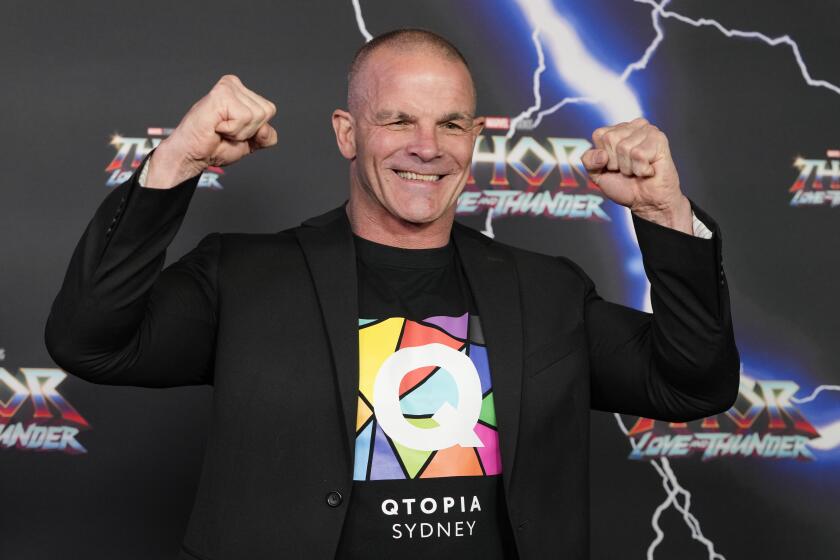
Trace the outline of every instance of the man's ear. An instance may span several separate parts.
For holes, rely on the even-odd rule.
[[[341,153],[346,159],[351,160],[356,157],[356,151],[354,131],[355,127],[354,119],[350,113],[341,109],[336,109],[332,115],[332,123],[334,130],[338,147]]]
[[[481,133],[484,127],[485,123],[485,116],[478,116],[473,119],[473,127],[472,132],[474,139],[478,137]]]

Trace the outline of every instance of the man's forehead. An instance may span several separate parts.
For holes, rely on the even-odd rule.
[[[378,107],[370,107],[380,101],[379,94],[387,90],[393,92],[396,84],[401,83],[403,88],[415,89],[423,86],[423,79],[434,80],[446,79],[447,85],[441,89],[439,84],[433,85],[440,91],[451,91],[457,98],[459,89],[471,98],[466,104],[459,102],[446,108],[446,113],[440,117],[457,112],[467,117],[473,117],[475,95],[472,77],[467,67],[460,61],[433,47],[417,45],[408,48],[390,45],[382,45],[367,56],[349,87],[355,90],[355,96],[360,102],[363,98],[369,110],[377,116],[384,112],[411,114],[416,112],[416,108],[394,106],[390,104]]]

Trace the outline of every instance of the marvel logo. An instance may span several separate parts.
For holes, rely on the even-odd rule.
[[[506,130],[510,128],[510,117],[486,117],[485,122],[485,128],[489,129],[493,129]]]

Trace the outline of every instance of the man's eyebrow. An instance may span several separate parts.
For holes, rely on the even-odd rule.
[[[396,120],[402,120],[411,121],[415,120],[414,116],[401,111],[389,110],[384,110],[376,112],[373,118],[377,121]],[[438,122],[444,122],[462,120],[472,121],[475,117],[471,114],[466,112],[456,111],[447,114],[440,118]]]
[[[442,118],[440,122],[454,121],[459,120],[470,120],[470,121],[474,119],[474,115],[468,113],[462,112],[453,112],[446,115]]]
[[[394,119],[401,120],[413,120],[412,116],[406,113],[399,111],[387,110],[383,110],[378,112],[374,116],[375,120],[382,121]]]

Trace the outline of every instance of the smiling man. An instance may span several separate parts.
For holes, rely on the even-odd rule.
[[[449,240],[457,198],[468,178],[474,144],[485,119],[475,116],[476,97],[472,80],[464,58],[451,45],[423,34],[404,33],[384,36],[367,44],[353,62],[348,79],[348,111],[336,110],[333,114],[333,123],[340,151],[350,162],[350,199],[347,212],[357,235],[383,244],[411,248],[444,246]]]
[[[47,348],[60,366],[90,382],[155,387],[214,384],[213,421],[198,493],[181,553],[183,558],[215,559],[264,558],[448,558],[588,558],[589,408],[683,422],[727,411],[738,393],[738,362],[720,253],[720,230],[710,217],[684,197],[664,133],[643,119],[597,129],[583,163],[607,198],[630,208],[650,283],[654,315],[602,301],[588,276],[569,259],[536,254],[499,243],[454,222],[456,201],[467,180],[475,141],[483,126],[467,62],[451,43],[428,31],[409,29],[381,35],[357,51],[348,76],[348,110],[335,110],[332,119],[339,151],[349,162],[349,202],[289,230],[270,235],[211,234],[179,261],[162,271],[165,251],[179,227],[204,168],[232,164],[255,150],[275,145],[274,104],[245,87],[236,76],[225,76],[189,110],[173,133],[148,156],[138,172],[106,198],[80,241],[46,327]]]

